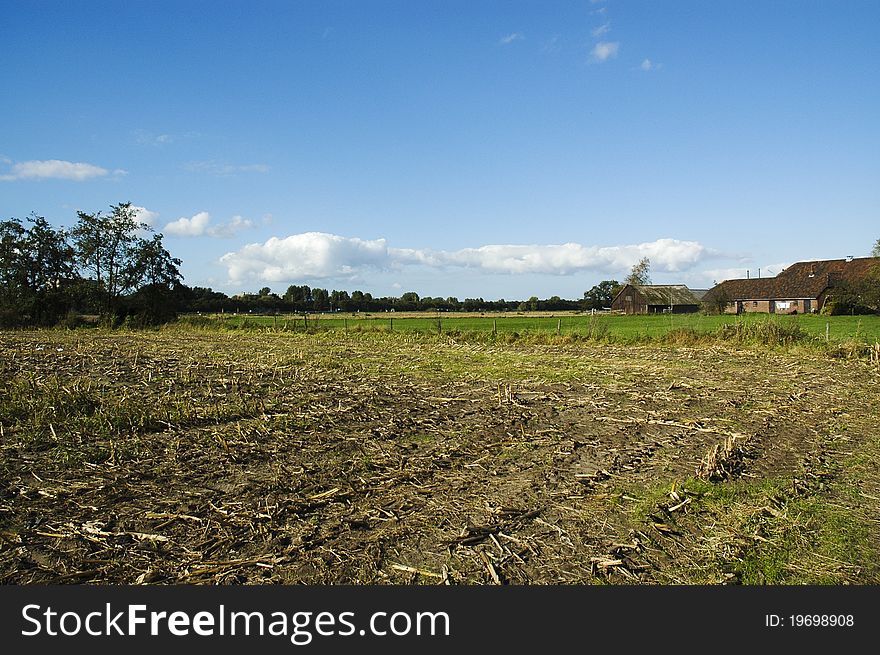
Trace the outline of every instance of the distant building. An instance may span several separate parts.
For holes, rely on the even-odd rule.
[[[800,262],[793,264],[772,278],[733,279],[724,281],[713,288],[703,298],[704,302],[722,308],[725,313],[736,314],[753,312],[787,314],[820,312],[828,300],[833,297],[835,288],[864,281],[874,272],[880,272],[880,258],[849,258],[845,259]]]
[[[700,311],[701,301],[694,293],[684,285],[636,285],[626,284],[617,294],[612,302],[611,309],[627,314],[674,313],[688,313]]]

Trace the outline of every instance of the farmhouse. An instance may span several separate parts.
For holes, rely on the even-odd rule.
[[[630,314],[642,314],[667,312],[676,313],[686,313],[695,312],[700,309],[700,300],[698,296],[684,285],[639,285],[625,284],[612,301],[611,310]]]
[[[736,314],[754,312],[788,314],[820,312],[827,302],[833,298],[835,288],[864,281],[873,273],[880,271],[880,258],[867,257],[831,260],[798,262],[785,269],[774,278],[742,279],[727,280],[715,286],[704,296],[704,302],[722,308],[725,313]]]

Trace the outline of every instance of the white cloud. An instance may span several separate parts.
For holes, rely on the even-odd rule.
[[[207,212],[199,212],[190,218],[182,217],[165,225],[162,233],[178,236],[202,236],[206,231],[210,222],[210,214]]]
[[[146,224],[152,226],[160,213],[151,211],[144,207],[138,206],[131,206],[135,214],[135,220]]]
[[[240,231],[253,228],[255,225],[253,221],[235,214],[229,222],[210,227],[207,232],[208,236],[219,237],[231,237]]]
[[[250,219],[244,218],[238,215],[232,217],[229,222],[215,225],[211,225],[211,218],[209,213],[204,211],[196,214],[190,218],[182,217],[165,225],[163,233],[176,236],[193,237],[201,236],[220,237],[230,237],[243,230],[253,228],[256,224]]]
[[[616,58],[619,48],[619,42],[598,42],[591,52],[591,58],[595,61],[603,62],[611,58]]]
[[[496,273],[569,275],[584,270],[613,270],[629,268],[642,257],[649,257],[654,267],[669,271],[678,271],[695,263],[708,254],[706,249],[697,242],[662,239],[653,242],[634,245],[601,247],[569,243],[558,245],[488,245],[476,248],[467,248],[455,251],[442,251],[395,249],[388,250],[397,262],[419,264],[435,267],[466,267]]]
[[[281,238],[273,237],[262,244],[256,243],[247,245],[237,251],[225,254],[220,260],[226,267],[231,281],[258,280],[274,282],[311,278],[348,277],[365,268],[387,268],[391,263],[385,239],[363,240],[316,232],[309,232]]]
[[[626,272],[642,257],[650,258],[654,270],[672,272],[687,270],[702,260],[715,256],[714,252],[697,242],[665,239],[640,244],[602,247],[569,243],[557,245],[488,245],[451,251],[439,251],[424,249],[389,248],[385,239],[364,240],[323,233],[311,232],[280,238],[274,237],[262,244],[256,243],[226,254],[219,260],[227,269],[231,283],[250,281],[278,282],[331,277],[349,278],[367,269],[384,270],[418,267],[440,270],[469,269],[489,274],[535,274],[570,275],[585,271],[612,273]]]
[[[23,179],[63,179],[81,181],[99,177],[105,177],[112,174],[116,176],[125,175],[126,171],[119,169],[113,171],[88,163],[59,160],[31,160],[13,164],[10,173],[0,175],[0,180],[9,181]]]
[[[219,162],[215,160],[199,161],[190,162],[184,165],[184,169],[190,172],[203,173],[218,176],[228,176],[240,173],[269,173],[270,167],[265,164],[254,164],[236,165]]]
[[[591,30],[591,35],[595,38],[601,37],[611,31],[611,25],[610,21]]]
[[[663,65],[660,63],[656,63],[647,58],[645,58],[640,65],[639,68],[644,71],[648,71],[657,70],[661,69]]]
[[[500,44],[505,45],[511,44],[515,41],[524,39],[523,33],[515,32],[502,37],[499,41]]]

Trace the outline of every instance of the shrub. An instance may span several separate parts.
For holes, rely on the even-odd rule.
[[[721,339],[735,341],[739,343],[758,343],[768,345],[784,345],[805,340],[810,336],[802,329],[798,323],[792,322],[783,323],[775,320],[766,320],[762,321],[740,321],[733,324],[723,325],[716,335]]]

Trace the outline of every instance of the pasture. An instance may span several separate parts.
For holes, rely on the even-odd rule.
[[[60,330],[0,332],[0,583],[227,584],[265,583],[356,584],[841,584],[880,583],[880,440],[877,435],[880,372],[875,362],[855,351],[814,348],[806,343],[772,346],[721,340],[687,343],[592,340],[479,340],[413,330],[352,330],[348,330],[222,330],[175,326],[155,331]],[[638,333],[663,326],[669,316],[620,320]],[[674,317],[695,329],[717,330],[716,317]],[[824,334],[825,317],[793,317],[806,329]],[[590,317],[564,317],[572,331]],[[492,318],[470,317],[476,329]],[[559,317],[545,317],[552,332]]]
[[[430,313],[426,312],[396,313],[379,313],[287,315],[224,315],[188,316],[183,319],[207,325],[213,324],[230,329],[250,329],[269,328],[287,331],[310,329],[361,331],[412,331],[435,333],[446,331],[512,335],[554,334],[593,337],[610,341],[627,342],[661,339],[671,332],[686,330],[708,335],[717,332],[725,326],[752,325],[773,322],[785,328],[799,329],[816,341],[857,341],[871,343],[880,341],[880,315],[857,316],[781,315],[746,314],[741,316],[694,314],[622,315],[564,312],[552,313]]]

